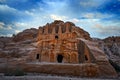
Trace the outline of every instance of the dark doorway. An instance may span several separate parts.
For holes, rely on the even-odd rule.
[[[55,39],[58,39],[58,36],[56,34]]]
[[[88,59],[86,55],[85,56],[85,60],[88,61]]]
[[[62,63],[63,57],[63,56],[59,54],[57,57],[57,59],[58,63]]]
[[[39,54],[37,54],[36,57],[36,59],[39,59]]]

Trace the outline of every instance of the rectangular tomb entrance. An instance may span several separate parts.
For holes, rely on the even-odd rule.
[[[62,63],[63,59],[63,55],[59,54],[57,56],[57,61],[58,63]]]

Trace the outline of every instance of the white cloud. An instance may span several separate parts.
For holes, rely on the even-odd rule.
[[[5,25],[4,22],[0,22],[0,29],[5,28],[3,26]]]
[[[96,16],[92,13],[89,13],[82,15],[86,18],[91,19],[89,18],[94,18]]]
[[[78,23],[80,20],[76,18],[71,19],[73,20],[69,20],[72,21],[74,23]]]
[[[7,28],[5,28],[9,30],[13,28],[12,27],[11,25],[7,25]]]
[[[0,0],[1,4],[2,3],[6,2],[6,0]]]
[[[26,11],[28,10],[24,11],[21,11],[7,5],[0,5],[0,12],[4,13],[8,15],[10,14],[11,15],[12,14],[18,17],[18,16],[22,17],[26,17],[28,15],[29,16],[33,16],[35,14],[31,11]]]
[[[17,27],[24,27],[28,26],[28,24],[21,22],[17,22],[13,24]]]
[[[0,29],[7,30],[12,30],[12,26],[10,25],[0,25]]]
[[[101,22],[97,24],[93,24],[95,25],[91,27],[95,33],[99,36],[103,38],[110,36],[119,36],[120,34],[120,29],[119,25],[114,24],[110,23],[109,25],[105,25],[108,23],[109,22],[105,22],[103,25],[102,22]],[[105,24],[105,23],[106,23],[106,24]]]
[[[28,29],[34,26],[30,25],[34,22],[28,23],[30,22],[16,22],[12,25],[16,28],[13,30],[18,30],[14,32],[17,33],[19,29],[21,31],[27,29]]]
[[[22,31],[18,30],[15,30],[15,34],[16,34]]]
[[[0,25],[0,29],[4,28],[2,27],[4,26]]]
[[[12,34],[1,34],[0,32],[0,36],[11,37],[12,37]]]
[[[91,7],[95,7],[96,8],[102,6],[102,5],[107,3],[111,0],[103,0],[105,1],[99,0],[82,0],[84,1],[80,1],[80,5],[83,7],[87,7],[87,8]]]
[[[21,27],[22,30],[25,29],[36,27],[40,26],[40,21],[38,20],[39,21],[35,20],[36,21],[32,20],[34,21],[21,22],[15,22],[14,25],[15,27],[20,29]]]
[[[84,18],[91,19],[99,18],[97,19],[105,18],[109,18],[114,16],[115,15],[110,15],[106,13],[102,14],[104,13],[94,12],[92,13],[87,13],[81,14]]]
[[[101,22],[100,21],[100,19],[81,19],[78,21],[82,24],[85,24],[89,26],[91,25],[89,24],[93,24]]]
[[[15,8],[11,7],[7,5],[0,5],[0,15],[4,17],[1,18],[4,20],[5,23],[7,19],[7,23],[8,21],[9,23],[15,21],[13,22],[20,21],[25,21],[31,19],[34,15],[35,14],[31,11],[26,11],[28,10],[25,11],[19,10]]]
[[[8,6],[9,5],[0,5],[0,11],[5,11],[9,12],[13,11],[16,12],[17,10]]]
[[[89,1],[85,2],[87,1],[83,2],[81,0],[80,5],[84,7],[88,6],[93,7],[97,7],[99,5],[97,4],[96,3],[92,1],[93,2]]]
[[[0,22],[0,25],[5,25],[4,22]]]
[[[8,30],[12,29],[12,26],[11,25],[7,25],[3,22],[0,22],[0,29]]]
[[[0,0],[0,2],[4,3],[11,2],[25,2],[29,0]]]
[[[95,29],[97,29],[97,31],[104,32],[113,32],[120,31],[120,27],[116,25],[110,26],[106,26],[102,24],[94,24],[96,25],[92,27]]]
[[[47,1],[45,2],[49,5],[55,5],[56,3],[57,2]]]
[[[62,16],[51,14],[50,17],[51,19],[56,20],[66,20],[68,18],[66,16]]]
[[[25,11],[25,12],[27,15],[34,16],[34,13],[29,11]]]

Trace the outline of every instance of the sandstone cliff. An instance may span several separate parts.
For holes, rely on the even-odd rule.
[[[35,48],[36,50],[36,39],[38,31],[37,29],[33,28],[29,29],[27,29],[22,32],[18,33],[18,34],[11,37],[0,37],[0,63],[8,63],[6,62],[9,61],[13,64],[16,64],[20,62],[25,61],[26,58],[28,54],[34,50]],[[2,64],[0,66],[4,66]]]
[[[17,34],[12,37],[0,37],[0,68],[6,66],[6,64],[3,64],[9,62],[9,64],[14,64],[14,66],[19,63],[25,63],[30,62],[33,57],[35,57],[35,55],[34,54],[41,50],[40,47],[38,50],[38,47],[42,44],[38,45],[36,45],[40,43],[38,41],[42,40],[44,43],[45,41],[49,43],[52,37],[53,38],[57,39],[59,38],[62,40],[63,40],[68,39],[63,43],[68,45],[64,46],[62,43],[59,45],[63,47],[62,48],[61,47],[57,47],[62,49],[59,51],[63,50],[63,48],[66,48],[70,51],[74,50],[70,47],[75,45],[67,44],[67,42],[75,43],[73,42],[75,41],[74,39],[75,37],[78,41],[81,37],[86,43],[85,43],[79,46],[84,46],[85,44],[89,45],[84,47],[86,48],[83,52],[82,50],[84,49],[82,47],[80,53],[84,52],[89,53],[94,53],[94,54],[96,57],[96,59],[100,58],[100,59],[104,57],[105,55],[106,54],[112,65],[116,68],[116,64],[118,69],[120,65],[120,37],[110,37],[102,40],[100,39],[92,39],[89,34],[89,33],[85,31],[71,22],[65,22],[57,20],[55,20],[55,21],[51,23],[47,23],[47,24],[43,26],[38,29],[33,28],[24,30],[24,31]],[[104,56],[98,56],[102,53],[98,50],[99,48],[103,51],[101,52],[104,53],[104,52],[106,53],[101,55],[103,55]],[[61,33],[65,33],[65,37],[64,35],[61,35]],[[48,34],[53,34],[49,36],[48,35]],[[90,48],[88,50],[87,52],[87,48]],[[44,34],[42,37],[41,34]],[[71,60],[74,62],[74,59]],[[56,50],[58,53],[58,49]],[[61,36],[58,37],[58,35],[59,35]],[[67,40],[69,39],[70,37],[70,40]],[[47,45],[45,44],[44,44],[45,46]],[[52,48],[54,46],[53,44]],[[51,48],[49,47],[47,47],[47,48]],[[67,51],[66,51],[67,53],[69,52]],[[91,50],[93,51],[88,51]],[[71,33],[72,31],[72,35]],[[54,33],[54,37],[53,35]],[[76,37],[77,35],[77,39]],[[54,42],[53,40],[52,42]],[[48,50],[44,50],[46,51]],[[73,56],[75,56],[74,54]],[[57,41],[56,42],[57,44]],[[46,49],[46,46],[45,48]],[[119,72],[119,69],[118,70]]]
[[[99,44],[99,48],[100,46],[101,50],[103,50],[107,56],[107,57],[112,65],[114,66],[114,69],[115,67],[117,71],[120,72],[120,37],[119,36],[113,37],[115,36],[112,37],[108,37],[104,39],[93,39],[93,40],[98,42]]]
[[[38,30],[34,28],[30,28],[32,29],[27,29],[22,32],[21,32],[16,35],[14,35],[13,40],[13,41],[17,42],[21,41],[30,40],[36,38],[38,33]]]

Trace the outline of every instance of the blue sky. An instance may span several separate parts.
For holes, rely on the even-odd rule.
[[[76,26],[78,26],[89,32],[91,37],[106,38],[104,37],[113,36],[120,36],[120,0],[0,0],[0,36],[11,36],[12,34],[16,34],[25,29],[32,28],[32,27],[37,28],[46,24],[46,23],[50,23],[56,20],[70,21],[76,24]]]

